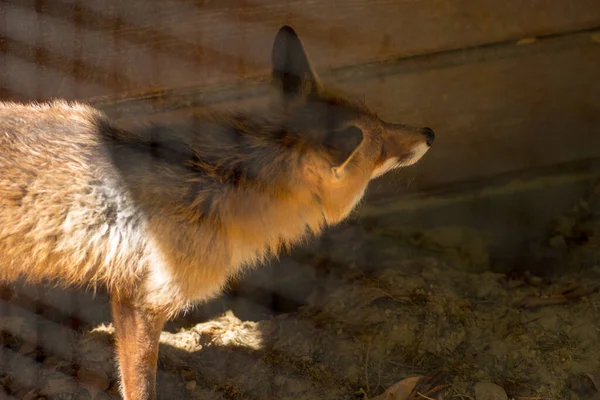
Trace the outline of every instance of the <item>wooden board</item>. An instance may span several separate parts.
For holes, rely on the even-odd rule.
[[[376,63],[359,67],[344,68],[324,75],[324,80],[365,98],[367,104],[388,120],[421,126],[431,126],[438,133],[434,147],[417,166],[407,168],[396,176],[383,178],[374,184],[369,196],[379,198],[491,175],[600,156],[600,45],[597,31],[551,38],[526,45],[498,45],[460,53],[431,55],[392,63]],[[143,98],[113,103],[97,104],[113,116],[127,123],[149,114],[154,121],[171,119],[190,110],[239,106],[251,109],[263,101],[264,86],[256,83],[236,92],[235,88],[223,88],[214,92],[198,90],[178,91],[156,98]],[[168,113],[156,111],[174,109]]]
[[[421,190],[429,187],[502,173],[600,156],[600,43],[594,42],[590,34],[553,41],[532,48],[530,53],[514,56],[509,54],[493,59],[480,59],[440,68],[396,74],[361,82],[360,88],[367,90],[366,98],[383,116],[400,121],[433,127],[437,133],[435,147],[420,163],[402,173],[397,186],[389,178],[374,186],[373,196],[391,195],[401,190]]]
[[[367,62],[445,51],[541,35],[550,35],[600,26],[600,2],[596,0],[504,0],[420,0],[349,0],[318,1],[314,0],[251,0],[222,1],[164,0],[1,0],[0,8],[0,66],[1,70],[0,95],[6,99],[43,99],[51,97],[84,98],[142,91],[160,88],[229,83],[250,76],[264,75],[267,71],[270,49],[275,32],[284,22],[293,25],[302,36],[317,68],[321,70]]]

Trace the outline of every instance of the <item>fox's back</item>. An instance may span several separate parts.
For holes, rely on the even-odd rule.
[[[36,106],[0,103],[0,278],[9,281],[21,276],[31,281],[51,279],[63,284],[105,285],[113,290],[138,292],[161,307],[171,303],[174,313],[183,304],[216,294],[230,276],[245,266],[253,265],[303,237],[310,230],[316,233],[324,224],[321,208],[310,191],[281,188],[280,184],[293,182],[295,151],[277,153],[280,144],[270,144],[264,131],[248,122],[226,116],[206,116],[180,125],[158,128],[146,127],[130,133],[113,127],[103,114],[89,107],[58,102]],[[260,133],[255,142],[243,138],[250,126]],[[245,170],[248,180],[239,175],[236,163],[241,160],[249,165]],[[245,143],[241,149],[235,143]]]
[[[125,248],[123,236],[129,234],[128,241],[137,236],[133,233],[143,225],[142,217],[133,208],[124,187],[120,184],[118,175],[111,167],[100,133],[98,124],[105,118],[101,113],[87,106],[58,102],[44,105],[24,105],[12,103],[0,103],[0,276],[10,281],[19,275],[34,281],[50,277],[65,283],[91,283],[118,279],[124,272],[111,268],[111,264],[127,262],[135,269],[130,250]]]

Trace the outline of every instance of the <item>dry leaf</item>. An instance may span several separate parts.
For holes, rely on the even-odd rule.
[[[429,398],[435,393],[436,393],[450,386],[443,383],[446,379],[446,374],[435,374],[429,377],[419,376],[407,378],[395,384],[386,390],[383,394],[370,400],[421,400]]]
[[[577,286],[572,286],[562,291],[561,293],[553,294],[546,296],[527,296],[517,301],[515,305],[518,307],[527,308],[532,308],[546,306],[563,304],[569,301],[576,300],[594,293],[597,289],[597,287],[588,287],[579,285]]]
[[[579,285],[573,286],[568,289],[564,290],[561,294],[566,298],[571,300],[572,299],[578,299],[589,295],[593,293],[597,290],[597,287],[590,287]]]
[[[420,376],[417,376],[408,378],[407,378],[393,385],[389,388],[382,394],[376,397],[370,400],[408,400],[410,396],[420,379],[424,377]]]
[[[415,387],[412,392],[408,399],[409,400],[417,400],[430,399],[434,394],[439,392],[449,387],[451,385],[446,384],[447,380],[447,375],[443,373],[437,373],[420,380]]]

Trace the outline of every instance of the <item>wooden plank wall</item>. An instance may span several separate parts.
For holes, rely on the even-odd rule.
[[[153,118],[170,118],[187,109],[210,106],[218,108],[252,104],[262,95],[260,81],[267,75],[272,38],[280,25],[288,22],[299,32],[318,72],[328,81],[365,98],[368,104],[391,120],[435,127],[439,137],[434,150],[418,165],[395,179],[382,179],[373,196],[385,196],[488,175],[600,155],[600,30],[600,0],[454,0],[349,0],[315,1],[241,0],[233,1],[185,0],[0,0],[0,98],[15,100],[42,100],[54,97],[89,100],[106,109],[109,114],[126,120],[153,113]]]

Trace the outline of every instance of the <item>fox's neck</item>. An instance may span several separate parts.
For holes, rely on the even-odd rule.
[[[225,119],[194,120],[192,125],[157,127],[155,132],[142,132],[135,134],[133,139],[118,140],[118,145],[113,148],[113,156],[133,192],[137,201],[150,209],[159,210],[161,214],[169,213],[185,224],[197,225],[218,233],[221,243],[227,243],[229,265],[234,268],[255,263],[276,254],[312,233],[320,232],[325,224],[322,206],[314,188],[305,183],[299,170],[305,149],[277,125],[241,117]],[[140,154],[139,158],[143,161],[149,158],[150,163],[136,162],[132,154]]]
[[[274,256],[310,235],[319,233],[325,227],[325,222],[319,201],[310,193],[300,191],[284,193],[273,191],[254,191],[241,189],[227,195],[213,212],[219,220],[219,230],[228,244],[231,258],[230,263],[233,268],[255,264],[267,258]]]

